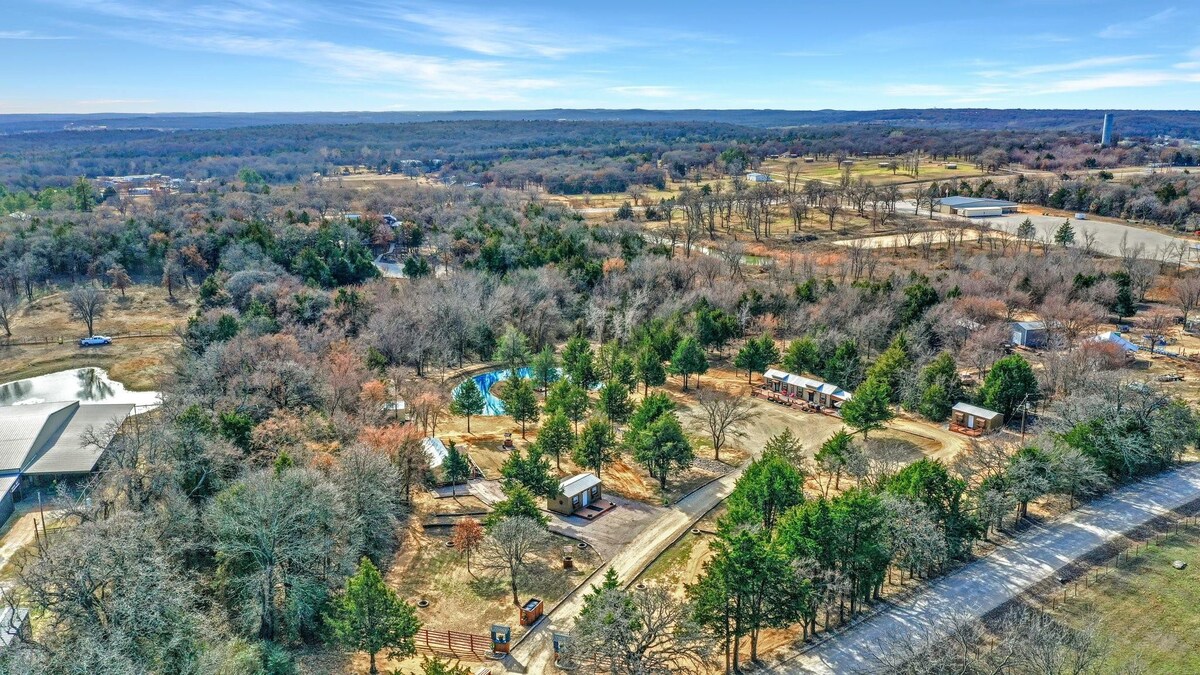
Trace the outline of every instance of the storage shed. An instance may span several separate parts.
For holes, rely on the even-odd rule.
[[[1047,339],[1047,330],[1044,322],[1038,321],[1024,321],[1012,323],[1011,342],[1016,345],[1031,348],[1035,348],[1045,346]]]
[[[963,402],[953,405],[950,426],[951,431],[958,431],[976,435],[994,431],[1002,427],[1004,422],[1004,417],[1001,413]]]
[[[600,478],[591,473],[582,473],[562,480],[559,485],[559,495],[547,500],[547,509],[565,515],[572,515],[577,511],[602,500],[602,482]]]

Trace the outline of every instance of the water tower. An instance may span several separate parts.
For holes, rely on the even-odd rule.
[[[1101,146],[1106,147],[1113,145],[1113,127],[1114,117],[1112,113],[1106,113],[1103,118],[1102,129]]]

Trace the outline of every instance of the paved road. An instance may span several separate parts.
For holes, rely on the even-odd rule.
[[[769,666],[767,673],[847,673],[868,671],[877,667],[877,657],[890,641],[902,635],[926,634],[957,619],[980,617],[1046,579],[1057,570],[1117,536],[1200,497],[1200,464],[1194,464],[1118,491],[1103,499],[1085,506],[1048,525],[1028,532],[1011,544],[933,583],[929,588],[897,606],[875,616],[805,654],[783,655],[783,662]]]
[[[1109,220],[1104,220],[1090,215],[1088,220],[1069,219],[1076,233],[1076,245],[1082,244],[1082,232],[1089,231],[1095,235],[1095,251],[1106,255],[1119,255],[1123,237],[1130,248],[1140,245],[1144,247],[1143,257],[1154,258],[1161,251],[1173,245],[1183,244],[1190,252],[1196,240],[1171,235],[1170,231],[1136,227]],[[1021,213],[979,218],[993,228],[1015,235],[1020,224],[1028,217],[1035,226],[1038,238],[1049,237],[1053,239],[1054,233],[1066,218],[1062,216],[1043,216],[1038,213]],[[912,214],[912,202],[901,202],[897,207],[900,211]],[[934,211],[934,219],[945,219],[953,216]],[[1197,265],[1196,256],[1189,252],[1190,265]],[[913,238],[914,246],[920,241],[919,235]],[[926,209],[921,215],[929,214]]]

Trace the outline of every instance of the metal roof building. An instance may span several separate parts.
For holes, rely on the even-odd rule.
[[[950,196],[936,200],[938,210],[944,213],[968,217],[993,216],[1016,212],[1019,205],[1014,202],[1004,200],[958,196]]]
[[[134,404],[97,404],[81,405],[79,401],[0,406],[0,523],[7,519],[13,508],[13,496],[25,477],[49,479],[87,474],[94,470],[116,430],[132,412]]]

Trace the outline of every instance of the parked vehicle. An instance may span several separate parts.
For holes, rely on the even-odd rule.
[[[82,347],[108,345],[112,343],[112,339],[105,336],[98,335],[80,339],[78,344]]]

